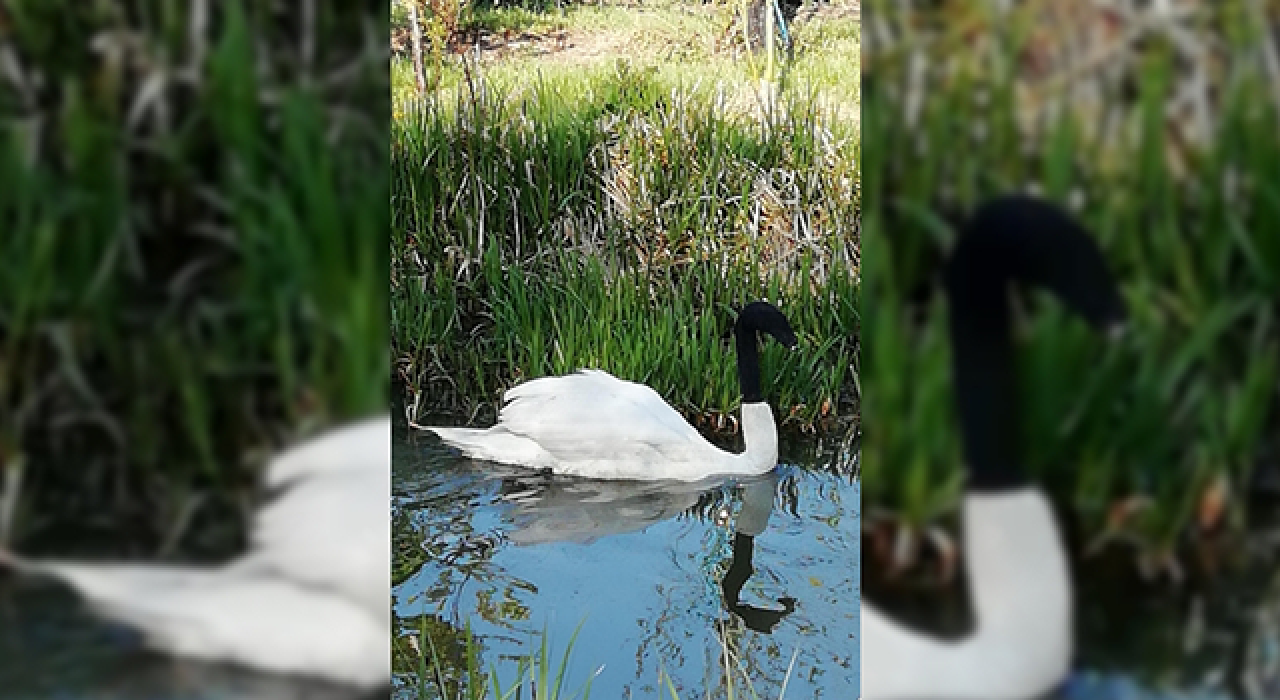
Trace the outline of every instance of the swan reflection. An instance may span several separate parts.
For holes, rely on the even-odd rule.
[[[603,537],[640,531],[654,524],[690,512],[707,519],[731,498],[733,481],[715,480],[698,482],[599,480],[514,470],[502,476],[498,496],[507,507],[503,517],[511,526],[504,534],[504,539],[519,546],[561,542],[588,544]],[[720,583],[726,607],[751,629],[768,635],[795,609],[796,599],[786,595],[777,600],[782,609],[761,607],[742,601],[742,589],[753,574],[754,541],[767,527],[781,475],[775,470],[762,477],[739,483],[742,503],[735,522],[730,565]]]
[[[526,473],[505,476],[501,482],[499,498],[510,507],[504,518],[513,526],[506,534],[507,539],[518,546],[558,542],[590,543],[602,537],[639,531],[658,522],[672,518],[694,507],[705,493],[722,488],[724,479],[697,482],[597,480],[544,473],[533,475]]]
[[[741,590],[754,572],[752,562],[755,537],[765,530],[771,513],[779,476],[776,470],[765,477],[745,484],[742,493],[743,503],[735,524],[731,562],[727,572],[721,583],[725,604],[729,611],[740,617],[749,629],[769,635],[785,617],[794,611],[796,600],[788,595],[778,599],[781,610],[754,606],[741,601]]]

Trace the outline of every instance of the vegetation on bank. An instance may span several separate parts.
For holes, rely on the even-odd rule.
[[[593,366],[651,385],[696,423],[730,430],[738,396],[730,332],[736,308],[755,298],[772,298],[789,315],[803,343],[797,354],[764,343],[765,390],[787,424],[814,431],[846,426],[857,411],[859,156],[857,124],[841,116],[835,94],[794,72],[786,85],[762,93],[738,76],[702,81],[689,79],[694,69],[652,55],[559,67],[523,59],[457,64],[461,82],[397,104],[392,136],[392,344],[411,417],[450,411],[464,421],[492,420],[502,391],[521,380]]]
[[[0,483],[0,543],[28,552],[151,555],[224,553],[237,544],[263,457],[289,440],[335,422],[385,409],[388,363],[386,352],[386,125],[389,115],[385,43],[370,41],[369,27],[386,26],[386,17],[324,5],[304,24],[289,3],[182,3],[154,0],[132,4],[62,2],[0,3],[0,183]]]
[[[515,80],[537,73],[556,75],[626,57],[673,81],[719,83],[735,92],[767,78],[781,86],[803,86],[823,92],[829,101],[842,107],[841,119],[857,121],[860,84],[860,27],[857,3],[846,0],[803,4],[789,23],[789,36],[794,43],[790,60],[785,60],[783,46],[774,45],[772,71],[768,51],[747,52],[742,20],[745,3],[735,0],[695,4],[678,0],[647,0],[641,3],[569,3],[556,12],[461,1],[456,8],[424,13],[424,78],[428,91],[450,91],[467,82],[461,59],[466,55],[480,60],[494,77]],[[406,16],[404,28],[393,30],[393,95],[398,105],[412,100],[415,90]]]
[[[920,533],[954,514],[962,484],[958,431],[953,414],[945,308],[938,277],[939,263],[954,238],[956,219],[985,197],[1030,187],[1073,210],[1102,245],[1132,309],[1131,327],[1125,339],[1108,345],[1051,301],[1026,299],[1019,320],[1025,462],[1080,525],[1082,554],[1118,545],[1135,553],[1144,572],[1182,578],[1188,544],[1245,527],[1260,478],[1272,471],[1280,334],[1280,148],[1275,82],[1265,59],[1273,41],[1238,1],[1203,7],[1168,26],[1136,18],[1124,33],[1102,32],[1116,20],[1099,9],[1029,6],[1005,16],[984,3],[956,3],[934,12],[908,13],[895,3],[869,3],[866,16],[883,20],[885,41],[869,47],[863,122],[871,148],[865,152],[868,249],[867,412],[875,417],[865,444],[867,529],[877,531],[877,512]],[[1112,57],[1106,62],[1081,61],[1091,54],[1067,38],[1082,35],[1116,38],[1084,45]],[[868,548],[873,561],[889,549]]]

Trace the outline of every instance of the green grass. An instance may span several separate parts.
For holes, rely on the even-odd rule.
[[[0,102],[11,117],[0,124],[0,299],[0,470],[9,473],[16,503],[9,543],[20,549],[65,548],[56,532],[92,548],[153,553],[161,541],[168,548],[221,551],[236,540],[245,494],[254,487],[262,451],[333,422],[385,409],[387,372],[385,294],[387,73],[360,26],[378,20],[355,12],[322,10],[317,17],[313,64],[305,69],[296,62],[303,36],[254,5],[247,13],[236,3],[219,4],[201,35],[190,35],[187,3],[152,0],[127,13],[110,3],[4,3],[0,10],[0,39],[15,49],[16,68],[29,90],[4,89]],[[92,37],[134,31],[139,42],[115,64],[90,51]],[[340,75],[322,88],[302,77]],[[119,540],[106,546],[90,535],[105,533]]]
[[[394,351],[419,411],[454,410],[469,418],[497,402],[503,390],[521,380],[592,366],[649,384],[690,417],[716,419],[736,408],[737,386],[729,333],[736,308],[757,297],[778,300],[802,338],[803,350],[791,355],[765,343],[766,392],[789,423],[808,429],[826,428],[856,412],[858,158],[856,131],[831,117],[810,94],[784,92],[781,109],[763,120],[734,113],[710,90],[664,80],[658,73],[622,63],[569,74],[528,77],[520,84],[485,75],[463,94],[429,94],[394,122],[392,157],[393,278],[392,331]]]
[[[565,32],[573,45],[543,56],[529,47],[513,49],[497,58],[494,52],[482,54],[488,76],[505,83],[525,83],[540,75],[553,78],[578,76],[584,68],[608,67],[616,58],[625,57],[640,68],[652,71],[668,85],[699,83],[738,95],[738,102],[752,103],[765,69],[764,58],[743,53],[737,2],[714,6],[689,5],[676,2],[654,2],[637,9],[607,5],[569,5],[564,12],[536,12],[521,8],[465,8],[458,31],[465,33],[477,31],[526,33],[536,38]],[[794,61],[778,69],[776,78],[784,89],[821,94],[824,101],[841,107],[841,121],[853,122],[857,120],[860,78],[860,24],[848,16],[819,16],[799,18],[790,29],[795,43]],[[449,94],[466,85],[466,75],[459,58],[451,55],[428,63],[432,86]],[[403,111],[414,98],[411,64],[407,54],[392,56],[393,92],[397,111]]]
[[[1026,105],[1018,99],[1019,74],[995,70],[975,53],[957,52],[960,28],[927,48],[931,70],[919,90],[918,123],[903,118],[908,71],[905,44],[869,56],[873,82],[864,96],[863,126],[873,147],[866,151],[868,258],[867,412],[875,417],[867,437],[864,494],[870,508],[890,510],[917,527],[955,511],[961,483],[959,442],[953,413],[945,309],[936,277],[937,263],[956,235],[950,221],[985,197],[1035,184],[1052,201],[1083,200],[1077,215],[1096,236],[1120,280],[1133,317],[1129,335],[1109,346],[1051,301],[1033,298],[1034,314],[1019,314],[1025,464],[1082,522],[1087,539],[1108,532],[1111,507],[1136,495],[1150,498],[1153,505],[1121,525],[1117,536],[1135,543],[1144,556],[1168,561],[1198,529],[1196,514],[1209,484],[1225,479],[1232,486],[1226,522],[1237,530],[1247,521],[1244,497],[1261,445],[1275,426],[1280,278],[1280,146],[1274,136],[1277,116],[1267,81],[1247,50],[1257,38],[1231,29],[1231,2],[1224,9],[1231,71],[1215,109],[1218,128],[1204,148],[1187,150],[1181,172],[1169,164],[1174,147],[1162,112],[1175,77],[1168,45],[1155,39],[1141,49],[1133,76],[1138,95],[1119,113],[1123,131],[1090,130],[1083,111],[1064,110],[1025,140],[1017,125]],[[1009,66],[1021,49],[1022,32],[995,36],[994,64]]]

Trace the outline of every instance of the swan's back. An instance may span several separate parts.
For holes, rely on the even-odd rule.
[[[388,513],[390,498],[390,418],[379,418],[341,430],[280,455],[267,469],[267,485],[283,492],[259,509],[254,519],[249,560],[279,572],[283,576],[313,586],[333,589],[360,602],[374,614],[389,615],[387,592],[390,587],[390,550],[391,528]]]
[[[688,478],[678,470],[682,463],[700,462],[695,478],[705,476],[706,463],[725,456],[713,447],[651,387],[619,379],[599,370],[585,369],[571,375],[534,379],[506,391],[497,429],[533,441],[553,460],[559,471],[606,478],[627,474],[644,478]],[[664,473],[672,468],[677,473]]]

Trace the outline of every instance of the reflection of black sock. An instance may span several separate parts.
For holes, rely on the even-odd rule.
[[[753,537],[736,532],[733,547],[733,556],[729,569],[722,582],[722,588],[726,605],[729,610],[739,616],[750,629],[769,635],[782,619],[795,610],[795,599],[788,597],[780,598],[779,603],[785,608],[781,610],[769,610],[739,603],[741,589],[752,574]]]
[[[722,582],[722,589],[726,605],[732,610],[738,603],[740,591],[752,574],[753,536],[736,533],[734,538],[732,559],[729,568]]]
[[[783,618],[795,610],[795,599],[788,597],[780,598],[779,603],[783,605],[784,610],[774,610],[758,608],[753,606],[740,604],[736,606],[733,611],[741,617],[749,629],[765,634],[771,634]]]

